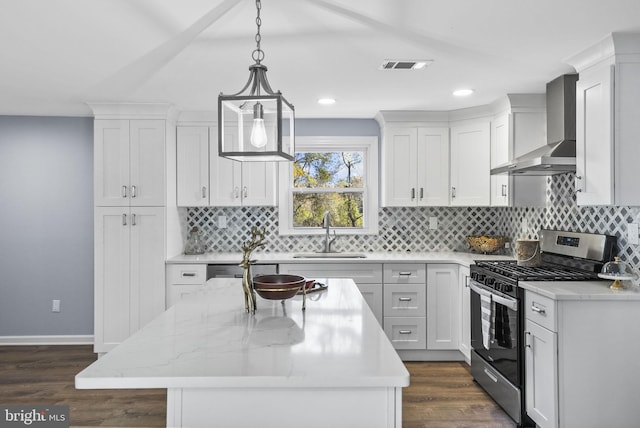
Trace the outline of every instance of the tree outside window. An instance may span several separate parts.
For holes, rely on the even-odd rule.
[[[378,141],[377,137],[299,137],[296,142],[296,150],[294,163],[281,164],[280,175],[279,221],[281,234],[319,234],[324,232],[322,228],[324,213],[329,211],[331,227],[337,229],[338,234],[377,234]]]

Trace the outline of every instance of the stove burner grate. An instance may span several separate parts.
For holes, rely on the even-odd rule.
[[[549,264],[544,264],[538,267],[533,267],[519,266],[516,261],[476,261],[476,265],[488,271],[521,281],[576,281],[595,280],[599,279],[596,273],[559,265]]]

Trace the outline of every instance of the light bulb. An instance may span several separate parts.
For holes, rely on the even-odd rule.
[[[254,118],[253,125],[250,138],[250,142],[254,147],[259,148],[266,146],[267,142],[267,135],[264,123],[264,119],[260,118]]]
[[[253,146],[257,148],[263,148],[267,143],[267,135],[264,123],[263,114],[263,107],[261,103],[257,102],[254,106],[253,125],[250,137],[250,141]]]

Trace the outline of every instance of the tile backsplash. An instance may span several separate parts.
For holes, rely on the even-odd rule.
[[[334,245],[336,249],[344,251],[376,252],[421,251],[469,251],[464,237],[474,234],[494,234],[506,236],[512,242],[520,238],[536,238],[540,228],[610,234],[618,237],[618,253],[636,272],[640,271],[640,246],[627,243],[626,224],[631,222],[640,223],[640,207],[606,207],[602,206],[580,207],[576,205],[573,172],[549,177],[547,181],[546,207],[461,207],[381,208],[379,212],[379,235],[341,235]],[[278,208],[252,207],[208,207],[204,208],[188,208],[183,216],[183,236],[187,236],[187,230],[197,225],[203,232],[208,250],[214,252],[239,252],[241,243],[248,239],[253,226],[265,227],[269,233],[265,252],[300,252],[317,251],[321,249],[323,240],[321,236],[280,236],[278,232]],[[227,228],[221,229],[217,227],[217,216],[227,216]],[[438,225],[436,230],[428,229],[429,217],[437,217]]]

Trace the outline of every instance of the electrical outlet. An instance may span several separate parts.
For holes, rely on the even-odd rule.
[[[627,226],[628,242],[633,245],[637,245],[640,243],[639,240],[639,225],[636,223],[629,223]]]
[[[521,227],[525,232],[528,228],[528,222],[526,218],[523,218],[521,222]]]
[[[217,225],[219,229],[222,229],[227,228],[227,217],[225,216],[218,216]]]
[[[438,227],[438,222],[437,217],[429,217],[428,222],[429,220],[429,223],[428,228],[431,230],[436,230]]]
[[[57,313],[61,312],[60,311],[61,301],[59,300],[52,300],[52,312]]]
[[[510,249],[511,247],[511,243],[509,242],[505,242],[504,247],[506,249]]]

